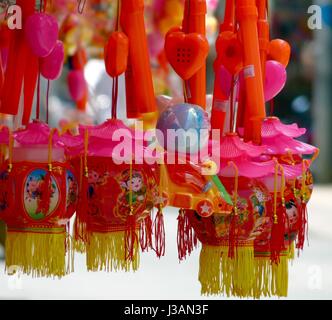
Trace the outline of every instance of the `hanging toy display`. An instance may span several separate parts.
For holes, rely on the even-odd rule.
[[[201,244],[199,263],[199,279],[202,295],[222,295],[242,298],[285,297],[288,293],[288,267],[297,249],[299,257],[308,235],[308,218],[307,205],[313,192],[313,177],[310,167],[320,152],[317,148],[296,139],[306,132],[295,124],[285,124],[274,115],[274,98],[285,88],[291,52],[291,45],[281,39],[270,39],[268,0],[225,0],[225,12],[215,44],[213,96],[207,94],[207,61],[216,23],[213,13],[219,2],[215,0],[181,0],[53,1],[17,0],[16,4],[22,8],[23,29],[0,28],[0,112],[15,119],[1,115],[8,126],[0,125],[0,218],[7,226],[5,256],[6,271],[10,274],[18,269],[31,276],[62,277],[73,271],[74,251],[85,253],[88,271],[135,271],[139,269],[141,252],[154,251],[158,259],[166,254],[165,207],[179,208],[177,231],[178,260],[182,261]],[[60,122],[61,132],[48,126],[50,81],[60,80],[64,64],[68,67],[67,83],[69,95],[81,112],[86,112],[96,97],[105,110],[110,106],[112,118],[88,125]],[[86,85],[91,73],[84,70],[91,57],[104,59],[106,73],[112,78],[112,88],[100,95]],[[122,74],[124,78],[126,101],[118,104]],[[48,81],[45,108],[41,94],[43,77]],[[155,97],[155,92],[176,92],[181,95]],[[36,90],[36,120],[30,120]],[[126,111],[127,120],[120,120],[117,113],[120,108]],[[160,89],[154,70],[160,70]],[[46,124],[39,120],[46,109]],[[176,72],[174,80],[169,73],[171,68]],[[265,111],[269,102],[270,117]],[[156,140],[145,140],[151,136]]]
[[[1,172],[1,180],[2,200],[6,200],[1,205],[7,209],[3,212],[3,219],[7,224],[6,247],[6,267],[9,274],[13,271],[11,267],[16,265],[23,273],[35,276],[62,277],[73,270],[73,260],[70,237],[69,222],[76,209],[78,190],[78,186],[73,169],[65,158],[65,148],[55,130],[51,129],[45,124],[38,122],[33,122],[25,129],[9,133],[8,158]],[[8,190],[5,194],[3,190]]]
[[[314,155],[313,159],[318,155],[317,149],[293,139],[304,133],[295,125],[285,126],[276,118],[264,119],[266,114],[264,102],[272,99],[284,88],[286,81],[286,69],[290,55],[290,46],[279,38],[270,42],[267,18],[267,1],[260,1],[257,7],[255,1],[226,1],[224,19],[216,44],[217,58],[214,64],[215,74],[215,83],[211,117],[211,125],[213,129],[219,129],[220,142],[211,140],[210,151],[220,149],[217,158],[212,158],[216,163],[220,163],[219,178],[227,192],[232,195],[233,207],[230,212],[212,212],[207,216],[202,216],[197,210],[182,210],[180,214],[188,219],[202,245],[199,280],[202,286],[202,294],[223,294],[242,297],[287,296],[288,272],[288,261],[294,257],[294,240],[298,249],[303,249],[305,226],[307,221],[306,204],[310,197],[312,186],[312,181],[309,169],[311,161],[302,160],[302,155]],[[172,29],[166,37],[165,49],[170,63],[180,76],[184,79],[188,76],[174,63],[176,56],[173,47],[172,35],[180,31]],[[251,141],[257,145],[249,144],[243,141]],[[196,129],[189,124],[187,129]],[[186,86],[184,92],[186,101]]]

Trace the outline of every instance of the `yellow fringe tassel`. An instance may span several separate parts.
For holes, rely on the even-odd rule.
[[[73,235],[73,250],[80,253],[85,253],[86,251],[86,244],[84,240],[78,237],[75,233],[75,232],[77,229],[84,233],[86,233],[86,225],[83,223],[79,221],[78,217],[76,217],[74,222]]]
[[[73,271],[73,252],[70,253],[66,262],[66,252],[71,250],[70,239],[65,232],[55,233],[44,233],[23,232],[7,231],[6,242],[6,270],[9,274],[17,270],[17,268],[25,274],[31,275],[34,277],[61,277]]]
[[[222,292],[221,279],[221,265],[222,247],[215,246],[211,246],[203,245],[201,250],[200,257],[199,282],[200,281],[202,287],[200,292],[204,295],[217,295]]]
[[[138,271],[140,260],[139,248],[139,244],[136,245],[134,256],[134,260],[130,261],[126,259],[125,236],[125,231],[119,231],[117,232],[113,232],[103,233],[93,232],[89,234],[89,240],[86,245],[87,267],[89,271],[116,271],[120,270],[129,271]]]
[[[254,248],[251,246],[239,246],[236,250],[234,259],[228,257],[228,246],[213,246],[203,245],[200,256],[200,261],[199,280],[202,287],[200,292],[204,295],[217,295],[224,294],[229,297],[234,296],[243,298],[246,297],[253,297],[257,299],[263,296],[268,297],[273,296],[286,297],[288,290],[288,262],[294,253],[291,245],[288,254],[280,257],[280,264],[275,264],[271,263],[270,257],[254,257]]]
[[[228,246],[213,246],[203,245],[200,257],[200,263],[199,280],[202,286],[201,293],[204,295],[218,295],[223,293],[229,296],[247,297],[252,295],[253,291],[254,277],[254,248],[251,246],[239,246],[236,250],[234,260],[228,257]]]
[[[289,251],[289,255],[288,253],[289,260],[294,260],[295,258],[295,242],[294,241],[290,244]]]
[[[276,296],[281,297],[286,297],[288,292],[288,264],[289,256],[280,256],[280,263],[278,264],[271,263],[270,257],[255,257],[255,277],[254,294],[254,298],[258,299],[263,296],[266,297]]]

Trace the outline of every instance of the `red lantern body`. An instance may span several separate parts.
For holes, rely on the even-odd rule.
[[[78,210],[76,224],[77,230],[82,230],[80,224],[84,224],[84,231],[76,233],[77,248],[86,251],[87,257],[87,266],[88,270],[96,271],[101,269],[108,270],[137,270],[139,265],[139,241],[135,243],[133,250],[133,256],[129,257],[126,245],[126,236],[129,227],[128,220],[131,214],[134,220],[134,227],[135,236],[139,240],[141,226],[146,219],[150,219],[150,213],[154,206],[158,191],[156,173],[153,166],[149,166],[145,164],[117,164],[109,157],[87,156],[88,173],[87,177],[83,177],[81,194],[83,198],[87,192],[87,211],[82,208]],[[81,168],[81,159],[77,158],[72,161],[77,168]],[[84,187],[84,178],[87,182]]]
[[[72,169],[68,164],[59,162],[52,163],[52,171],[50,172],[46,163],[29,162],[14,162],[11,172],[2,171],[2,176],[7,178],[1,181],[2,196],[4,188],[13,191],[11,198],[7,198],[8,207],[3,217],[7,225],[6,254],[6,265],[9,272],[11,266],[18,266],[25,273],[37,276],[62,276],[70,272],[70,259],[66,259],[66,252],[70,249],[67,231],[69,220],[77,208],[78,185]]]

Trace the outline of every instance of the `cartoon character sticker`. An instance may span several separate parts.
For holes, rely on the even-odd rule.
[[[146,198],[147,188],[145,184],[144,178],[141,172],[134,170],[133,169],[132,176],[130,174],[130,170],[125,170],[118,176],[116,178],[122,191],[118,198],[116,207],[114,209],[114,214],[118,217],[123,218],[127,217],[128,213],[130,209],[130,201],[135,211],[143,205],[144,205]]]
[[[263,191],[263,190],[256,186],[257,187],[253,187],[253,191],[254,193],[250,198],[252,202],[254,209],[255,212],[258,213],[259,217],[262,217],[265,213],[266,209],[265,207],[265,203],[268,199],[268,197]]]
[[[51,178],[50,191],[50,203],[48,212],[44,213],[41,207],[42,203],[42,193],[45,188],[45,178],[47,173],[46,170],[40,169],[36,169],[30,173],[26,179],[24,186],[24,193],[23,197],[24,201],[24,206],[27,213],[32,219],[36,220],[40,220],[45,218],[53,213],[56,209],[58,205],[59,201],[59,190],[55,180],[52,176]]]
[[[100,204],[102,195],[102,191],[101,189],[108,184],[110,176],[110,173],[107,171],[102,174],[94,170],[90,170],[88,176],[88,193],[89,205],[88,212],[90,216],[96,216],[100,215],[101,211],[100,210]]]
[[[271,219],[267,216],[266,203],[270,200],[270,196],[268,191],[261,185],[257,183],[252,182],[251,186],[253,193],[250,197],[254,213],[254,225],[250,234],[249,239],[260,241],[265,238],[269,233],[271,229]]]
[[[67,182],[66,186],[67,190],[66,189],[67,195],[67,201],[66,206],[67,208],[72,205],[73,205],[77,202],[78,196],[78,186],[77,181],[72,172],[68,170],[66,172],[66,182]]]

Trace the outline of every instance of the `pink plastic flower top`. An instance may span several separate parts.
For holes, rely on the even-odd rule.
[[[232,161],[237,167],[240,176],[251,178],[260,178],[274,174],[276,163],[274,159],[270,159],[263,161],[261,157],[267,150],[266,146],[258,146],[244,142],[235,132],[230,134],[227,134],[223,137],[219,146],[215,143],[217,142],[212,143],[212,148],[220,148],[220,168],[219,175],[227,177],[234,176],[234,167],[229,165]],[[285,166],[284,171],[287,178],[295,177],[301,174],[302,166]],[[219,150],[218,152],[215,154],[219,154]]]
[[[227,133],[221,140],[219,144],[217,141],[212,141],[210,145],[214,151],[212,158],[214,154],[219,155],[220,153],[220,166],[219,175],[227,177],[234,176],[234,167],[230,166],[230,162],[233,162],[239,170],[239,175],[250,178],[256,178],[265,176],[271,173],[274,167],[274,162],[272,161],[261,163],[253,161],[252,159],[260,156],[265,151],[265,147],[260,146],[256,146],[251,143],[246,143],[235,133]],[[214,161],[218,161],[218,159],[213,159]]]
[[[267,149],[265,154],[274,155],[278,155],[290,153],[298,155],[308,155],[313,154],[319,150],[315,147],[295,139],[305,134],[306,130],[307,129],[299,128],[297,124],[292,124],[290,125],[284,124],[276,117],[271,117],[264,120],[262,127],[262,145],[265,145]]]
[[[122,160],[127,161],[140,161],[149,159],[149,160],[158,158],[162,156],[160,153],[151,153],[143,139],[143,132],[136,131],[126,126],[121,120],[114,119],[110,119],[99,125],[93,126],[89,126],[79,125],[79,132],[80,136],[83,142],[84,140],[85,131],[88,131],[88,156],[111,157],[116,161]]]
[[[14,138],[16,142],[23,146],[44,145],[48,145],[51,131],[51,128],[45,123],[35,120],[28,124],[25,128],[19,129],[13,133]],[[54,133],[52,141],[53,143],[53,147],[60,148],[64,148],[64,145],[57,133]]]

